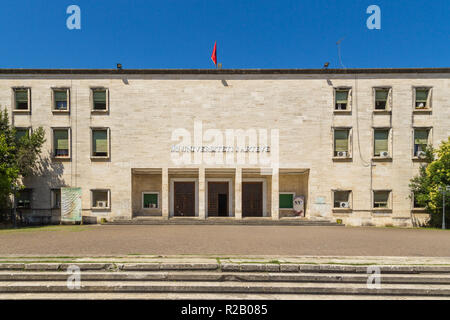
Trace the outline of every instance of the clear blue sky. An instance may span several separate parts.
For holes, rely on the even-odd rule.
[[[348,68],[419,67],[450,67],[450,0],[269,0],[107,0],[3,0],[0,12],[0,25],[1,35],[0,68],[114,68],[117,62],[121,62],[125,68],[212,68],[211,56],[214,40],[218,40],[218,57],[224,68],[321,68],[325,61],[330,61],[330,68],[340,68],[337,50],[336,41],[342,38],[342,62]],[[366,26],[366,8],[373,3],[381,7],[381,30],[368,30]],[[81,30],[68,30],[66,26],[66,9],[71,3],[81,7]]]

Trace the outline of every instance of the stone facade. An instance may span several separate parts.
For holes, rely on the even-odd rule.
[[[199,218],[207,218],[206,187],[207,177],[231,179],[232,217],[242,219],[242,180],[261,179],[265,181],[265,216],[275,219],[292,215],[292,210],[278,210],[278,192],[293,192],[306,198],[306,219],[340,220],[349,225],[386,225],[411,226],[415,211],[410,196],[409,181],[418,171],[421,161],[413,157],[413,128],[431,128],[429,142],[436,146],[450,135],[450,70],[419,70],[415,72],[398,70],[330,72],[314,71],[275,72],[270,70],[248,73],[241,71],[155,72],[114,72],[82,73],[41,71],[21,73],[2,71],[0,75],[0,106],[6,107],[16,127],[44,127],[47,139],[43,154],[43,176],[26,179],[23,183],[33,190],[31,215],[49,214],[51,200],[50,189],[65,186],[82,187],[83,216],[112,219],[130,219],[139,215],[160,216],[165,219],[171,216],[170,184],[173,179],[183,178],[196,180],[197,214]],[[278,152],[277,169],[266,173],[257,171],[261,166],[247,162],[239,164],[174,163],[171,147],[177,143],[173,138],[173,132],[181,127],[193,135],[195,122],[201,122],[203,134],[210,128],[224,132],[228,129],[263,129],[270,133],[277,129],[279,139],[278,150],[272,145],[272,152]],[[91,128],[109,128],[110,153],[108,159],[92,159],[91,154]],[[70,128],[70,160],[52,159],[52,128]],[[390,157],[381,161],[373,160],[373,128],[390,128],[389,143]],[[350,133],[350,158],[342,160],[333,158],[333,128],[348,128]],[[52,112],[52,88],[70,88],[70,113]],[[92,91],[94,87],[108,88],[108,113],[92,113]],[[431,87],[431,109],[425,112],[414,110],[414,87]],[[374,112],[374,89],[378,87],[391,87],[390,111]],[[14,111],[14,87],[30,88],[30,112]],[[350,110],[335,113],[334,95],[335,88],[351,88]],[[92,210],[92,189],[110,190],[109,208]],[[350,190],[350,209],[333,208],[333,190]],[[373,210],[373,190],[390,190],[389,208]],[[157,208],[143,209],[141,201],[143,191],[157,191],[161,200]],[[195,153],[186,153],[190,157],[195,158]]]

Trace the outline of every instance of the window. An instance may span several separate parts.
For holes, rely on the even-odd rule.
[[[152,209],[159,208],[159,193],[155,192],[144,192],[142,197],[142,207],[145,209]]]
[[[65,128],[63,129],[53,129],[53,156],[56,157],[65,158],[69,158],[70,156],[70,148],[69,129]]]
[[[105,112],[109,109],[108,108],[107,89],[101,88],[94,88],[96,89],[92,89],[93,105],[93,109],[91,110],[96,111]]]
[[[388,110],[389,108],[389,101],[390,89],[388,88],[376,88],[375,91],[375,110],[384,111]]]
[[[16,142],[21,141],[19,140],[26,136],[28,137],[30,133],[30,129],[28,128],[15,128],[15,136]]]
[[[415,88],[415,109],[418,110],[431,109],[431,89],[429,88]]]
[[[69,111],[69,89],[62,88],[60,89],[53,89],[53,111]]]
[[[279,198],[279,208],[282,209],[293,209],[293,202],[295,197],[295,193],[289,192],[285,192],[281,193],[280,191]]]
[[[344,89],[335,89],[335,111],[350,111],[349,96],[350,98],[350,89],[346,88],[342,88]]]
[[[383,191],[374,191],[373,194],[373,208],[389,209],[390,207],[390,193],[392,192],[385,190],[381,190]]]
[[[51,189],[51,208],[54,209],[60,209],[61,207],[61,189]]]
[[[33,189],[24,189],[20,191],[19,194],[16,199],[16,208],[22,208],[27,209],[31,208],[32,190]]]
[[[30,89],[26,88],[15,88],[14,91],[14,100],[15,110],[20,111],[29,111],[30,109],[30,105],[29,101],[30,95]]]
[[[425,151],[429,142],[429,137],[430,129],[414,129],[414,157],[421,158],[425,157]]]
[[[92,198],[92,208],[95,209],[108,209],[109,207],[109,190],[91,190]]]
[[[334,157],[339,157],[346,158],[350,157],[349,139],[350,133],[350,129],[335,129],[334,132]]]
[[[333,203],[334,201],[333,207],[336,209],[340,208],[343,209],[347,209],[351,208],[350,201],[350,199],[351,191],[339,191],[337,190],[333,192]]]
[[[374,132],[374,156],[377,157],[389,157],[389,129],[375,129]]]
[[[95,157],[108,157],[109,155],[109,130],[106,128],[101,128],[97,129],[92,129],[92,156]]]
[[[414,193],[412,193],[413,210],[414,209],[424,209],[424,207],[418,203],[418,202]]]

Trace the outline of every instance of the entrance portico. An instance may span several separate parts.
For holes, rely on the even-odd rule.
[[[183,217],[203,220],[209,218],[235,219],[239,220],[249,218],[269,218],[276,220],[285,217],[294,217],[293,205],[289,206],[295,196],[303,196],[307,204],[308,184],[308,170],[300,169],[281,169],[277,171],[258,168],[199,168],[162,168],[132,169],[132,218],[143,216],[153,216],[165,219]]]

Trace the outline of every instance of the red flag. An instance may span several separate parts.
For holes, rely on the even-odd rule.
[[[211,58],[215,65],[217,66],[217,43],[216,41],[214,47]]]

